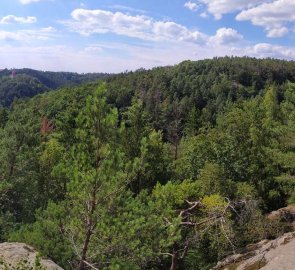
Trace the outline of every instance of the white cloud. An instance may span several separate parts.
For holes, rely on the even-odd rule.
[[[20,34],[18,33],[11,32],[5,31],[0,31],[0,42],[1,40],[4,41],[18,41],[22,39]]]
[[[127,70],[135,70],[142,67],[147,68],[177,64],[181,61],[189,59],[194,60],[228,55],[241,56],[247,55],[260,58],[265,57],[273,57],[291,60],[295,58],[295,47],[291,47],[274,45],[264,43],[251,46],[244,46],[240,44],[229,46],[210,42],[205,46],[192,43],[181,43],[163,42],[157,43],[157,46],[142,46],[119,43],[106,43],[102,42],[98,44],[91,44],[80,50],[69,46],[52,46],[34,47],[26,45],[20,46],[0,45],[0,52],[1,66],[12,67],[16,68],[21,67],[26,67],[43,70],[86,72],[121,72]]]
[[[86,47],[84,50],[87,52],[99,53],[103,51],[103,48],[99,46],[93,45]]]
[[[142,9],[139,9],[123,5],[115,4],[117,5],[113,5],[109,6],[109,8],[117,10],[125,11],[130,12],[140,13],[142,14],[146,13],[146,11]]]
[[[142,67],[146,68],[150,68],[158,66],[174,65],[181,61],[189,59],[194,60],[213,57],[215,55],[230,54],[230,49],[223,49],[219,51],[212,51],[211,47],[196,45],[191,43],[177,44],[169,44],[169,46],[162,44],[156,47],[152,46],[140,46],[114,43],[112,44],[99,44],[90,46],[82,50],[75,49],[68,46],[37,47],[25,46],[10,46],[0,47],[0,52],[1,66],[13,67],[15,68],[22,67],[26,67],[43,70],[64,71],[87,72],[121,72],[127,70],[135,70]],[[109,55],[103,52],[109,49]],[[93,48],[100,48],[101,46],[102,50],[96,50]]]
[[[24,5],[26,5],[39,2],[44,1],[56,1],[54,0],[19,0],[20,3]]]
[[[90,35],[96,33],[105,33],[112,32],[118,34],[134,37],[141,36],[146,32],[150,30],[152,23],[149,18],[140,15],[134,16],[124,14],[120,12],[113,13],[109,11],[100,10],[96,10],[76,9],[71,14],[74,21],[64,22],[74,31],[84,35]]]
[[[267,33],[267,37],[281,37],[288,33],[287,25],[295,22],[295,0],[275,0],[277,1],[268,2],[251,8],[243,11],[235,17],[240,21],[244,21],[248,20],[252,22],[253,25],[260,26],[264,27]]]
[[[237,30],[230,28],[221,28],[217,30],[215,35],[210,38],[210,42],[211,42],[224,45],[229,44],[229,45],[232,44],[236,43],[242,40],[243,40],[243,36],[237,32]]]
[[[13,23],[28,24],[36,23],[37,22],[37,18],[32,16],[24,17],[18,17],[14,15],[8,15],[6,16],[1,18],[0,20],[0,24],[9,24]]]
[[[283,26],[284,27],[272,28],[274,29],[269,29],[267,33],[267,37],[274,38],[282,37],[286,35],[289,31],[289,29],[288,28]]]
[[[49,27],[43,28],[41,28],[41,32],[46,33],[52,33],[57,31],[54,27],[50,26]]]
[[[156,21],[148,16],[138,15],[133,16],[119,12],[113,12],[102,10],[96,10],[76,9],[71,13],[73,20],[64,22],[63,23],[68,26],[70,30],[85,35],[89,35],[97,33],[101,34],[109,32],[130,37],[153,41],[168,40],[173,40],[193,42],[204,42],[206,35],[198,31],[193,31],[181,25],[171,21]]]
[[[25,43],[29,43],[36,40],[43,41],[48,40],[54,38],[54,32],[56,32],[55,28],[51,27],[46,27],[48,28],[43,28],[35,30],[19,30],[11,32],[7,31],[0,31],[0,41],[8,42],[15,41]]]
[[[199,0],[199,2],[205,4],[207,7],[209,13],[213,14],[216,20],[217,19],[221,19],[223,14],[231,13],[239,10],[243,10],[243,9],[252,7],[260,3],[262,3],[266,1],[264,0]]]
[[[262,58],[270,57],[290,60],[294,60],[295,58],[295,48],[286,46],[275,45],[267,43],[260,43],[247,50],[248,54]]]
[[[268,37],[272,38],[281,37],[287,34],[290,30],[290,23],[293,24],[295,23],[295,0],[199,0],[199,3],[201,3],[207,7],[207,12],[213,15],[215,19],[221,19],[224,14],[232,13],[239,11],[239,13],[236,17],[236,20],[241,21],[251,21],[253,25],[260,26],[264,28]],[[207,13],[204,13],[203,17]]]
[[[185,27],[181,25],[174,22],[169,22],[157,21],[159,22],[154,22],[152,30],[156,37],[160,39],[163,38],[170,40],[176,39],[180,41],[197,42],[202,42],[205,40],[206,36],[202,33],[198,31],[191,31],[189,30]]]
[[[185,7],[193,11],[197,11],[199,7],[199,4],[196,3],[191,1],[189,1],[185,3],[184,6]]]
[[[207,12],[202,12],[200,15],[201,18],[208,18],[209,16]]]
[[[243,36],[236,30],[231,28],[219,28],[213,36],[209,36],[194,29],[190,29],[185,26],[169,20],[159,20],[143,15],[133,15],[102,10],[75,9],[71,14],[72,20],[62,22],[72,31],[85,35],[111,33],[152,42],[140,42],[143,46],[118,43],[85,44],[85,48],[80,49],[67,46],[53,46],[33,47],[33,45],[50,44],[47,40],[58,37],[58,31],[51,26],[35,30],[0,31],[0,53],[1,65],[19,67],[29,67],[45,70],[62,70],[82,72],[118,72],[126,70],[134,70],[141,67],[148,68],[166,65],[172,65],[187,59],[194,60],[229,55],[241,56],[245,55],[259,57],[271,57],[295,60],[295,47],[274,45],[266,43],[252,44],[244,40]],[[284,23],[272,24],[267,34],[272,37],[284,35],[289,29]],[[237,0],[235,3],[244,3],[255,2]],[[229,2],[233,2],[229,0],[219,0],[219,3]],[[248,11],[260,6],[250,7]],[[223,14],[220,9],[218,14]],[[205,11],[206,15],[211,11]],[[217,1],[211,0],[212,4]]]
[[[21,4],[30,4],[34,2],[38,2],[41,0],[19,0]]]

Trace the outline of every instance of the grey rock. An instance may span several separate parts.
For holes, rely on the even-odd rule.
[[[295,220],[295,205],[293,204],[286,207],[279,209],[268,214],[267,218],[272,221],[279,221],[286,222],[292,224],[294,224]]]
[[[32,247],[22,243],[13,243],[3,242],[5,243],[0,243],[0,257],[2,261],[4,261],[6,265],[10,265],[11,267],[15,267],[19,262],[23,261],[27,261],[30,266],[34,266],[37,256],[38,252],[33,249]],[[63,270],[63,269],[52,261],[50,260],[41,258],[40,261],[41,265],[47,270]],[[3,265],[1,266],[0,264],[0,270],[5,269]]]
[[[265,270],[295,270],[295,232],[290,232],[292,233],[287,233],[280,237],[272,241],[268,240],[264,240],[256,244],[252,245],[248,247],[246,252],[242,254],[236,254],[228,257],[218,263],[213,269],[216,270],[256,270],[260,269]]]

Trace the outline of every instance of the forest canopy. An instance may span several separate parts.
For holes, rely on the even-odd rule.
[[[105,78],[103,82],[90,82],[40,94],[26,100],[15,100],[10,107],[0,109],[0,235],[1,241],[13,241],[24,242],[31,245],[66,269],[209,269],[220,259],[246,245],[265,238],[272,238],[289,230],[288,224],[268,221],[265,214],[295,201],[295,63],[281,60],[227,57],[193,62],[186,61],[175,66],[128,72]],[[30,84],[39,84],[35,79]],[[32,96],[39,93],[31,91]]]
[[[69,72],[59,72],[39,71],[25,68],[27,69],[14,69],[10,70],[6,69],[0,70],[0,106],[8,107],[16,99],[21,98],[32,97],[38,94],[43,93],[47,91],[55,90],[61,87],[78,85],[87,82],[96,81],[100,79],[105,78],[110,75],[101,73],[95,73],[81,74]]]

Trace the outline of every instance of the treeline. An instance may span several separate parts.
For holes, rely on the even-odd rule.
[[[295,63],[276,60],[258,60],[250,58],[218,58],[195,62],[186,61],[174,67],[157,68],[149,71],[142,70],[117,75],[108,79],[106,83],[90,83],[74,88],[70,87],[40,95],[26,101],[15,101],[10,109],[0,109],[0,212],[0,236],[2,241],[18,241],[33,245],[44,255],[50,257],[66,269],[209,269],[217,260],[247,244],[252,243],[266,237],[272,238],[290,229],[287,224],[267,221],[265,213],[295,201]]]
[[[94,81],[106,78],[111,75],[100,73],[95,73],[81,74],[69,72],[58,72],[40,71],[29,69],[19,69],[11,70],[5,69],[0,72],[0,106],[8,107],[12,103],[14,99],[25,98],[29,98],[41,93],[52,90],[55,90],[61,87],[72,86],[78,85],[82,83]]]

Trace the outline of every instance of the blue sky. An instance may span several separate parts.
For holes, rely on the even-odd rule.
[[[295,0],[136,0],[127,0],[121,1],[103,0],[10,0],[0,2],[0,68],[19,68],[26,67],[43,70],[86,72],[117,72],[157,66],[172,65],[188,59],[195,60],[227,55],[262,57],[271,57],[291,60],[295,60]]]

